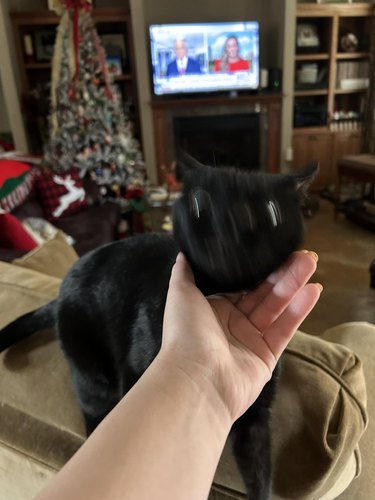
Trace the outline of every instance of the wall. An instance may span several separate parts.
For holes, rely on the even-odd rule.
[[[10,130],[10,126],[6,109],[5,103],[1,82],[0,83],[0,132],[9,132]]]
[[[260,42],[261,64],[262,67],[283,67],[283,61],[284,26],[283,22],[284,18],[285,2],[290,3],[290,1],[270,0],[264,2],[260,2],[260,8],[257,14],[260,21]]]
[[[0,0],[0,7],[0,83],[4,97],[5,109],[9,122],[10,127],[15,143],[16,149],[27,152],[28,148],[21,114],[19,98],[20,90],[20,83],[14,47],[9,14],[8,0]]]

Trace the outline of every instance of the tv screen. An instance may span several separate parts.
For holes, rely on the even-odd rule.
[[[153,90],[155,95],[220,91],[236,91],[257,89],[259,85],[259,26],[257,22],[228,22],[224,23],[166,24],[150,25],[150,38]]]

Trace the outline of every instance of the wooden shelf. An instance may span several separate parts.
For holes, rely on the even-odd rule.
[[[22,11],[12,11],[11,16],[13,23],[18,26],[30,26],[39,29],[40,26],[51,25],[55,26],[59,23],[60,17],[53,10],[42,9],[44,10]],[[104,23],[112,23],[129,22],[130,18],[128,3],[130,3],[124,0],[124,8],[93,8],[92,15],[94,22],[99,24]]]
[[[364,93],[368,91],[368,88],[363,88],[359,89],[335,89],[334,93],[337,94],[349,94]]]
[[[36,62],[34,63],[25,63],[24,67],[28,70],[51,69],[51,63],[49,62]]]
[[[113,78],[114,81],[131,81],[133,78],[133,76],[129,74],[124,74],[120,75],[115,75]]]
[[[330,131],[328,125],[324,125],[320,126],[302,127],[295,128],[294,131],[294,135],[318,134],[326,133]]]
[[[305,89],[307,90],[298,90],[294,91],[294,95],[295,97],[308,96],[321,96],[328,95],[328,89],[309,89],[311,90]]]
[[[324,60],[328,60],[331,56],[327,53],[315,53],[311,54],[296,54],[295,56],[295,60],[298,61],[307,61]]]
[[[370,57],[370,53],[368,52],[353,52],[351,53],[337,53],[336,55],[336,59],[341,60],[361,59]]]
[[[306,18],[331,18],[335,16],[346,17],[356,17],[354,16],[363,17],[368,16],[371,11],[371,4],[364,2],[358,3],[350,3],[344,4],[340,3],[318,4],[307,3],[297,4],[297,17]]]

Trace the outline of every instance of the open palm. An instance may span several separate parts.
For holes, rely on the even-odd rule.
[[[266,383],[270,378],[280,356],[298,327],[317,302],[321,290],[319,286],[307,282],[316,269],[316,254],[296,251],[281,268],[271,275],[256,289],[247,293],[224,295],[217,295],[205,298],[195,285],[192,272],[186,259],[180,254],[173,269],[170,284],[164,318],[163,349],[173,349],[174,360],[186,369],[187,363],[199,367],[215,386],[234,420],[240,416],[256,399]]]

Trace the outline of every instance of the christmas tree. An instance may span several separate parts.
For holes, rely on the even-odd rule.
[[[52,0],[54,10],[62,14],[56,37],[52,66],[50,123],[49,140],[46,145],[44,155],[44,163],[56,172],[66,171],[74,167],[79,168],[81,177],[89,176],[100,185],[102,195],[119,198],[124,196],[129,197],[129,192],[135,191],[139,194],[145,180],[145,172],[138,141],[133,137],[131,123],[126,119],[120,94],[110,80],[105,59],[105,54],[91,16],[91,0]]]

